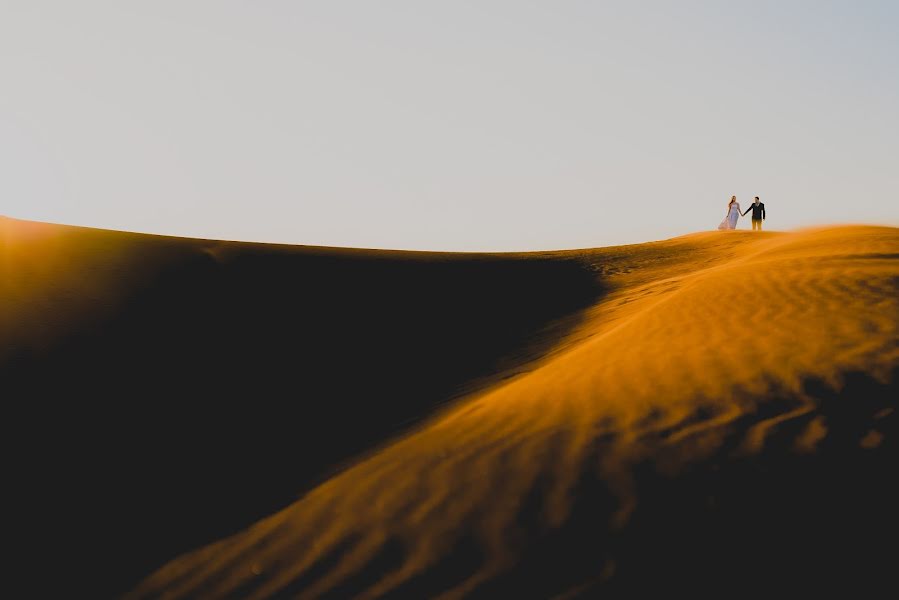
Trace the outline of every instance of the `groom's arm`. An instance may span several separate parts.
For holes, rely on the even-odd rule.
[[[765,220],[766,218],[766,214],[765,207],[766,206],[762,205],[762,219]]]

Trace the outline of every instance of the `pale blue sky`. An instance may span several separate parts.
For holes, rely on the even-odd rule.
[[[772,230],[836,222],[899,223],[899,1],[640,2],[475,0],[431,1],[95,1],[0,0],[0,214],[36,220],[188,236],[342,246],[447,250],[524,250],[599,246],[653,240],[716,227],[732,193],[744,204],[758,194],[767,205]]]

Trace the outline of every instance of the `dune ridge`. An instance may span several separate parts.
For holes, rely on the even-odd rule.
[[[824,587],[840,577],[876,579],[885,558],[842,546],[874,538],[875,514],[883,536],[896,531],[881,484],[897,457],[893,440],[899,337],[899,230],[861,226],[809,230],[783,234],[739,232],[696,234],[664,242],[563,253],[585,264],[609,288],[561,342],[525,371],[460,401],[373,455],[322,483],[290,506],[242,532],[174,560],[141,583],[128,598],[233,597],[548,597],[560,594],[591,597],[598,592],[628,594],[650,587],[654,574],[696,590],[752,575],[766,584],[776,575]],[[829,513],[813,503],[845,508],[859,528],[815,528]],[[785,552],[771,544],[791,547],[793,566],[781,572]],[[733,560],[718,557],[715,543]]]
[[[127,590],[172,557],[238,531],[294,501],[301,494],[456,399],[523,371],[566,337],[605,288],[592,271],[572,256],[410,252],[254,244],[155,236],[0,219],[0,383],[6,411],[9,480],[13,489],[14,544],[22,549],[22,568],[51,569],[56,577],[24,576],[35,597],[56,597],[76,591],[88,597],[112,597]]]

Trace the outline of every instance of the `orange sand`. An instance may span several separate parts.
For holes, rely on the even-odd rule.
[[[785,453],[812,455],[828,440],[833,425],[806,384],[811,379],[839,392],[847,374],[860,374],[887,385],[899,362],[899,229],[858,226],[779,233],[723,232],[701,233],[656,243],[541,255],[584,260],[613,291],[588,310],[585,320],[524,372],[463,399],[304,495],[296,503],[238,534],[176,559],[145,580],[129,596],[133,598],[268,597],[282,593],[316,599],[353,580],[352,597],[374,598],[397,592],[435,571],[464,543],[476,549],[477,558],[427,594],[454,599],[483,591],[490,582],[515,568],[533,537],[566,526],[587,472],[609,489],[614,503],[604,516],[610,536],[625,533],[644,499],[635,492],[634,465],[647,464],[671,478],[707,463],[734,434],[740,438],[728,457],[758,456],[780,431],[792,431]],[[869,416],[860,446],[875,453],[882,442],[875,416]],[[616,555],[595,566],[597,582],[614,578]],[[523,530],[522,515],[536,505],[536,523]],[[389,403],[389,396],[368,400]]]

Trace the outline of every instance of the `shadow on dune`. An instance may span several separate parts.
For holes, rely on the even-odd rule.
[[[571,494],[574,500],[569,519],[559,528],[546,526],[544,501],[550,482],[539,480],[517,512],[518,556],[512,567],[474,588],[466,598],[635,598],[686,594],[692,597],[724,597],[832,594],[836,589],[863,595],[897,589],[894,570],[899,522],[899,494],[891,477],[899,455],[896,440],[899,429],[895,411],[898,368],[886,385],[860,373],[849,373],[838,391],[813,378],[805,383],[806,402],[786,393],[724,426],[698,430],[696,436],[670,443],[670,437],[683,427],[659,430],[621,446],[618,434],[597,440],[594,455]],[[407,579],[383,598],[435,598],[465,581],[485,565],[489,552],[471,535],[461,537],[438,563]],[[349,573],[319,598],[349,598],[365,592],[409,558],[398,536],[387,540],[367,565]],[[303,594],[357,544],[351,537],[277,592],[277,598]],[[745,440],[754,427],[782,418],[802,405],[812,409],[768,428],[762,449],[748,453]],[[229,597],[250,596],[265,580],[249,579],[243,587],[230,590]],[[630,517],[616,525],[614,515],[629,501],[636,501]],[[714,415],[696,414],[681,425],[701,423]],[[603,457],[616,457],[600,470]],[[621,480],[629,482],[623,498]],[[176,589],[177,578],[167,583]]]
[[[0,369],[5,399],[15,414],[14,438],[36,462],[22,477],[28,510],[42,510],[33,530],[51,571],[72,571],[68,588],[96,598],[121,592],[177,554],[227,535],[286,505],[346,461],[403,430],[454,397],[509,373],[544,353],[602,292],[595,275],[580,263],[562,259],[353,251],[219,243],[211,253],[207,242],[133,236],[126,238],[141,251],[133,266],[152,278],[131,289],[114,313],[39,353],[16,352]],[[118,234],[83,231],[84,237]],[[90,270],[90,264],[70,266]]]
[[[760,453],[745,452],[746,435],[753,426],[786,413],[803,404],[789,394],[764,404],[761,410],[672,445],[664,443],[667,431],[640,441],[640,457],[628,457],[612,438],[598,441],[594,466],[584,472],[575,492],[571,517],[562,528],[551,531],[542,526],[540,501],[527,505],[521,512],[521,547],[526,549],[514,568],[477,588],[471,598],[546,598],[643,597],[681,593],[711,597],[778,594],[790,592],[831,594],[838,589],[861,594],[899,590],[894,570],[899,536],[899,495],[892,474],[899,459],[899,422],[895,413],[899,372],[897,368],[886,385],[858,372],[846,375],[844,387],[837,391],[818,380],[808,380],[804,387],[815,408],[772,428]],[[391,597],[429,597],[471,574],[469,564],[477,552],[461,546],[440,568],[397,589]],[[624,478],[635,507],[626,524],[615,526],[613,517],[623,504],[620,486],[613,482]],[[825,425],[814,449],[797,447],[817,422]],[[604,455],[621,455],[612,470],[602,473],[595,467]],[[682,468],[665,468],[665,462],[681,462],[690,457],[705,457]],[[382,565],[367,573],[375,581]],[[534,499],[544,496],[535,488]]]

